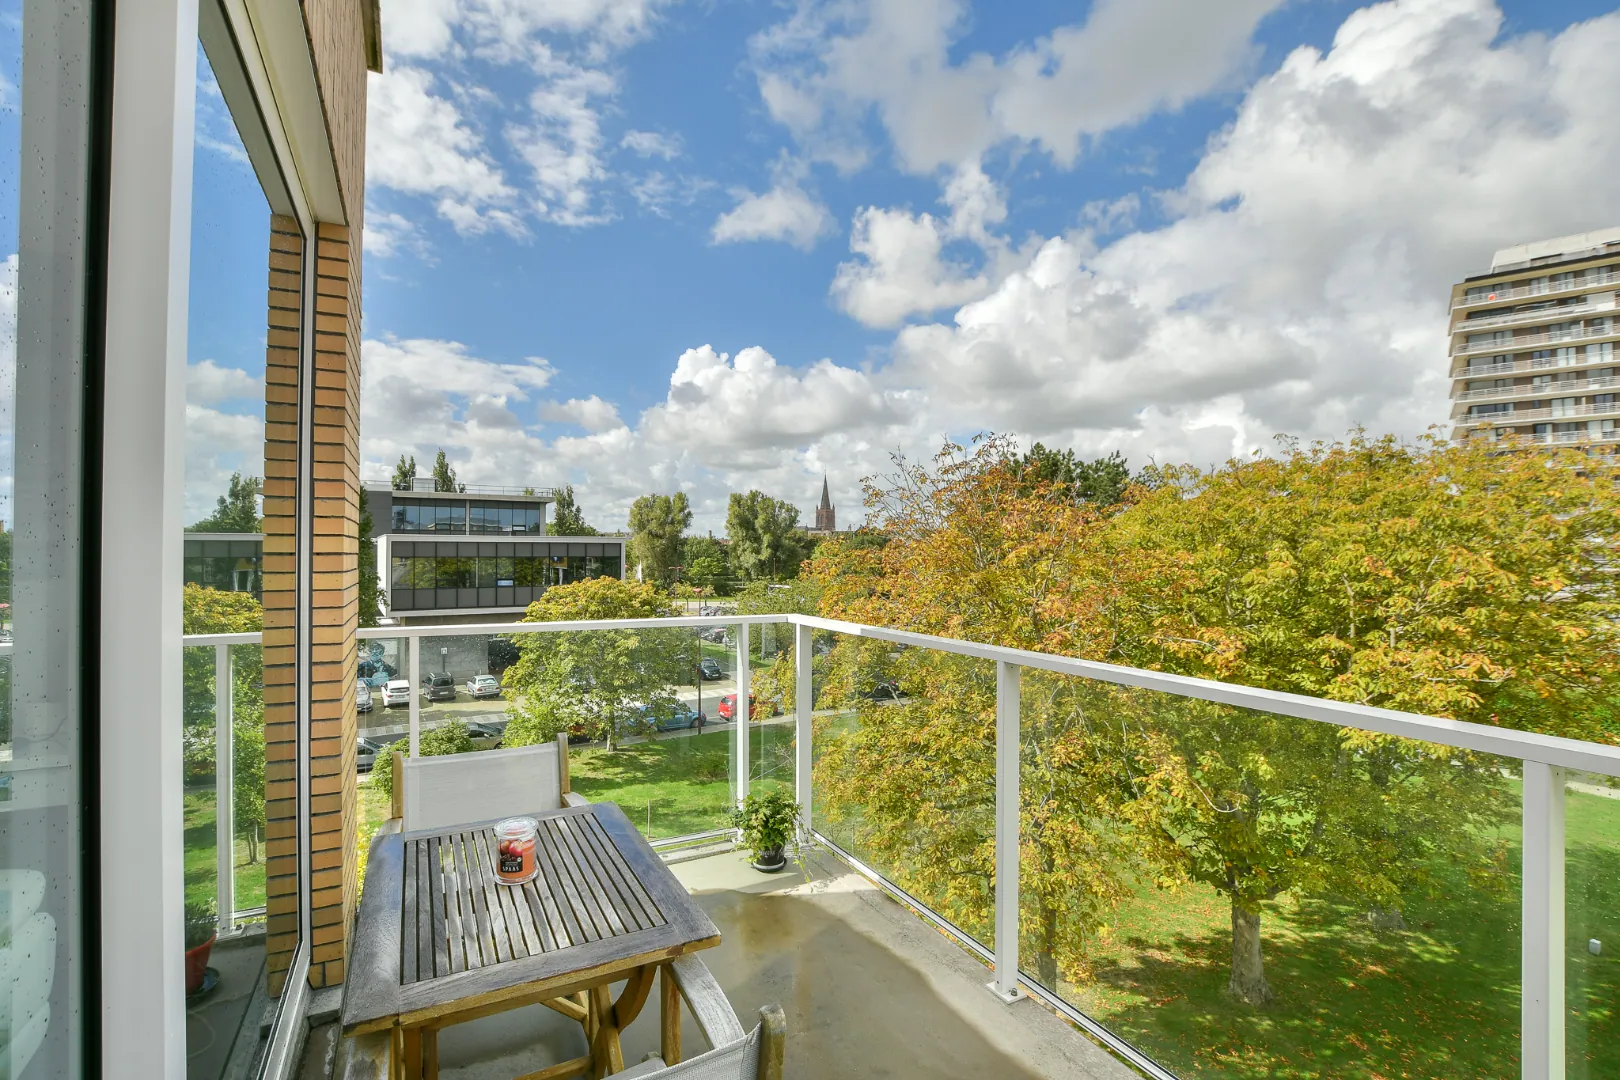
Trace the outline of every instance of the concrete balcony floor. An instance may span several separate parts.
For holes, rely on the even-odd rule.
[[[884,1077],[924,1080],[1038,1080],[1134,1080],[1136,1074],[1032,999],[1004,1006],[985,988],[990,974],[980,962],[834,858],[818,852],[809,856],[804,872],[792,867],[775,876],[752,871],[742,853],[727,853],[675,864],[674,871],[721,928],[723,944],[702,954],[747,1028],[762,1005],[777,1002],[787,1014],[788,1035],[786,1076],[791,1080],[867,1080]],[[542,1007],[528,1007],[445,1030],[440,1037],[441,1080],[504,1080],[586,1052],[581,1027]],[[657,996],[622,1038],[627,1065],[658,1048]],[[707,1047],[688,1016],[682,1038],[689,1055]]]

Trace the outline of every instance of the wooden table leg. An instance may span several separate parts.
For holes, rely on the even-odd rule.
[[[424,1080],[423,1073],[422,1032],[421,1028],[406,1028],[403,1032],[404,1067],[403,1072],[404,1080]]]
[[[389,1080],[403,1080],[404,1061],[403,1033],[401,1028],[395,1027],[390,1030],[389,1075]]]
[[[591,1078],[598,1080],[624,1069],[618,1028],[615,1024],[613,1004],[610,995],[610,986],[604,985],[590,989],[591,1012],[596,1016],[596,1028],[591,1043]]]
[[[438,1030],[430,1028],[423,1031],[422,1036],[423,1071],[424,1080],[438,1080],[439,1072],[437,1056],[438,1052],[437,1041]]]
[[[681,999],[672,966],[665,964],[660,969],[660,1005],[661,1055],[667,1066],[677,1064],[681,1059]]]

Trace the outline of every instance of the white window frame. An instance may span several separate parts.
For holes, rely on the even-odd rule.
[[[250,91],[264,122],[264,137],[243,135],[256,169],[272,160],[284,178],[288,205],[270,207],[297,220],[304,234],[304,311],[313,311],[316,221],[345,222],[300,5],[260,0],[119,0],[112,50],[111,179],[107,219],[105,340],[119,345],[106,351],[102,545],[100,657],[102,716],[118,718],[100,729],[102,851],[100,1053],[104,1077],[183,1077],[187,1069],[183,958],[183,823],[179,716],[182,693],[180,594],[183,572],[184,431],[197,47],[200,33],[229,33],[241,65],[219,73],[222,91]],[[307,678],[299,679],[300,940],[262,1076],[291,1076],[305,1031],[310,943],[308,721]],[[308,422],[312,394],[301,394],[299,525],[309,535]],[[308,543],[300,545],[299,663],[308,674]],[[313,319],[304,319],[304,388],[311,387]]]

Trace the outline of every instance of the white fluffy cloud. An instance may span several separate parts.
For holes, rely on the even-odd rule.
[[[682,154],[682,141],[679,136],[650,131],[632,130],[625,133],[620,142],[621,147],[643,158],[659,158],[665,160],[673,160]]]
[[[616,406],[594,395],[582,399],[576,398],[561,402],[549,402],[541,404],[538,413],[542,420],[576,425],[591,433],[615,430],[624,427]]]
[[[936,214],[866,208],[834,298],[868,322],[896,322],[944,304],[953,316],[899,330],[887,354],[862,367],[830,360],[792,369],[761,348],[690,348],[676,360],[665,398],[630,422],[553,440],[471,421],[463,404],[442,405],[452,430],[477,436],[477,467],[494,480],[506,461],[522,476],[544,461],[547,482],[569,478],[609,525],[637,493],[683,487],[693,496],[701,527],[723,521],[725,491],[757,486],[809,504],[825,468],[848,521],[857,477],[884,470],[889,452],[926,453],[943,437],[992,428],[1100,454],[1120,448],[1138,465],[1150,458],[1208,463],[1268,446],[1274,433],[1334,438],[1356,424],[1410,436],[1447,417],[1446,303],[1451,283],[1486,266],[1494,248],[1620,222],[1620,133],[1609,116],[1620,95],[1620,12],[1577,24],[1556,35],[1501,36],[1503,16],[1489,0],[1391,0],[1349,14],[1329,49],[1300,48],[1243,94],[1230,121],[1179,190],[1116,200],[1083,213],[1084,229],[1015,249],[1003,235],[1003,193],[973,171],[950,173]],[[1170,224],[1101,241],[1130,226],[1142,198],[1157,198]],[[1061,157],[1063,125],[1021,128]],[[1077,107],[1048,68],[1052,116]],[[1121,100],[1175,102],[1164,82]],[[1241,69],[1243,47],[1213,49],[1229,70]],[[1103,3],[1087,25],[1128,15]],[[1237,23],[1249,28],[1265,7],[1254,3]],[[1000,78],[1017,66],[1007,59],[989,66]],[[981,252],[971,264],[952,253]]]
[[[643,35],[666,0],[401,0],[389,10],[385,42],[390,60],[383,75],[372,78],[368,129],[369,182],[403,195],[432,197],[437,213],[465,235],[498,229],[515,236],[525,235],[532,220],[579,228],[611,220],[614,214],[600,205],[600,192],[609,175],[602,115],[619,88],[613,65],[617,53]],[[675,156],[679,140],[649,132],[631,131],[622,144],[643,158]],[[530,87],[525,94],[497,93],[485,84],[490,66]],[[487,131],[472,122],[469,102],[483,114],[504,113]],[[394,233],[380,232],[373,242],[377,254],[395,253]],[[504,168],[496,148],[511,152],[510,164]]]
[[[835,228],[831,215],[821,203],[804,191],[797,176],[786,170],[779,170],[774,186],[761,194],[739,189],[732,192],[738,203],[718,218],[711,231],[711,242],[719,244],[765,240],[780,241],[805,250],[812,248],[818,239]]]
[[[213,359],[205,359],[187,365],[187,401],[198,404],[213,404],[233,398],[257,399],[263,396],[263,380],[249,375],[240,369],[219,365]]]
[[[1062,164],[1073,163],[1084,139],[1139,121],[1155,111],[1176,108],[1224,85],[1246,68],[1255,52],[1250,40],[1259,21],[1284,0],[1097,0],[1084,23],[1059,28],[1050,35],[997,57],[977,53],[953,63],[951,48],[967,28],[968,0],[849,0],[831,5],[802,3],[791,18],[756,37],[752,48],[761,95],[767,109],[812,151],[847,168],[867,156],[861,122],[875,113],[903,166],[923,174],[978,159],[989,149],[1010,139],[1041,146]]]
[[[419,68],[395,66],[370,81],[367,134],[367,181],[405,194],[428,196],[436,201],[438,212],[464,233],[478,233],[496,227],[521,234],[522,224],[505,207],[517,197],[501,169],[485,148],[482,136],[449,98],[436,93],[436,77]]]

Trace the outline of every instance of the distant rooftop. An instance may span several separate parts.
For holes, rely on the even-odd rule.
[[[1498,250],[1493,257],[1492,271],[1511,267],[1596,252],[1609,245],[1620,245],[1620,225],[1551,239],[1518,245]]]

